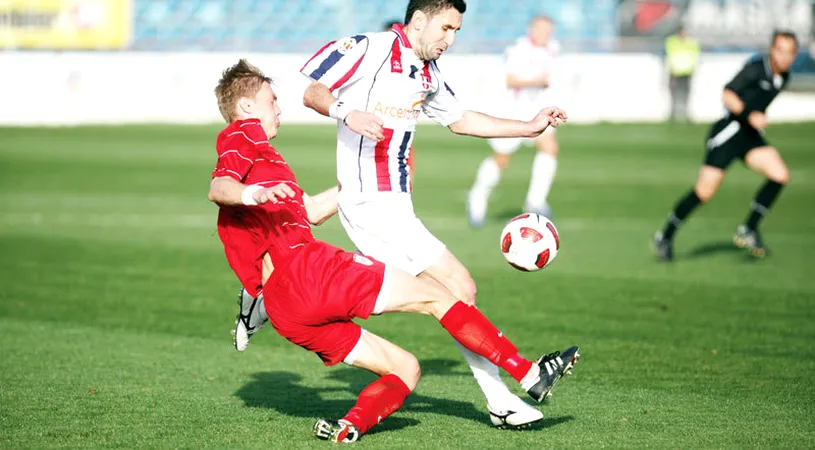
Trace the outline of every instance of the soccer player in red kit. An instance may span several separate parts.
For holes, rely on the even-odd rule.
[[[268,141],[276,136],[280,124],[277,100],[269,81],[257,68],[243,60],[224,71],[216,90],[220,111],[229,125],[217,136],[218,158],[208,198],[220,206],[218,228],[229,264],[252,295],[263,293],[266,311],[275,330],[288,340],[316,354],[329,366],[341,362],[373,372],[381,377],[362,390],[355,404],[341,420],[319,419],[314,426],[314,433],[318,438],[341,442],[352,442],[399,408],[418,382],[421,370],[415,357],[394,344],[361,328],[352,320],[390,312],[408,312],[431,315],[464,347],[486,358],[509,373],[537,401],[542,401],[561,376],[575,363],[578,348],[574,347],[556,356],[545,355],[536,362],[523,358],[516,347],[475,307],[457,300],[440,284],[416,277],[361,255],[348,252],[314,239],[309,224],[318,223],[336,212],[336,188],[310,198],[303,192],[289,166]]]

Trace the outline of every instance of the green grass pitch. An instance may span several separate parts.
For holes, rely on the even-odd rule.
[[[656,264],[647,245],[677,198],[691,186],[702,158],[705,125],[616,125],[564,126],[559,133],[563,150],[551,199],[563,247],[551,267],[532,275],[512,270],[500,256],[498,233],[506,219],[520,212],[533,152],[519,152],[491,202],[490,221],[483,229],[470,230],[464,216],[464,200],[478,164],[489,151],[485,141],[455,136],[440,127],[421,127],[417,136],[416,212],[468,267],[479,285],[479,307],[530,357],[578,343],[584,355],[573,376],[562,381],[542,409],[546,418],[542,428],[519,433],[491,429],[483,398],[447,334],[429,317],[398,315],[373,318],[362,324],[416,354],[423,366],[424,378],[404,408],[363,438],[357,448],[799,447],[815,447],[815,272],[809,257],[815,248],[815,125],[774,125],[767,133],[791,167],[791,181],[762,227],[772,256],[760,262],[748,259],[729,242],[762,179],[735,163],[717,197],[696,213],[677,237],[677,261],[671,265]],[[215,154],[216,126],[130,126],[0,130],[0,447],[287,448],[329,448],[310,434],[316,417],[340,417],[373,376],[344,366],[325,369],[316,357],[284,341],[269,327],[256,336],[245,355],[234,352],[230,337],[238,283],[226,264],[215,229],[216,208],[205,199]],[[330,127],[286,126],[275,142],[310,193],[329,187],[335,180],[334,130]],[[316,230],[318,238],[352,249],[336,217]]]

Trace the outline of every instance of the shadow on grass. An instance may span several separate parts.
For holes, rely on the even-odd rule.
[[[346,398],[340,399],[332,398],[344,393],[355,396],[376,378],[374,375],[354,368],[344,367],[326,373],[326,379],[339,382],[339,386],[323,387],[311,387],[302,383],[302,376],[288,371],[259,372],[252,375],[253,380],[238,389],[235,394],[249,407],[268,408],[288,416],[307,418],[340,418],[354,405],[355,399]],[[414,392],[407,399],[401,411],[444,415],[473,421],[489,427],[489,419],[485,413],[475,408],[473,401],[481,401],[481,398],[464,401],[435,397]],[[473,382],[470,370],[456,360],[432,359],[421,361],[423,374],[461,377],[463,382]],[[411,418],[399,417],[398,411],[395,416],[387,419],[368,433],[370,434],[385,431],[391,431],[418,425],[421,421]],[[572,416],[544,418],[541,424],[533,429],[546,428],[573,420]]]
[[[745,253],[745,260],[750,261],[754,259],[744,250],[737,247],[730,241],[719,241],[721,242],[708,243],[695,248],[686,254],[682,256],[682,259],[698,259],[713,256],[717,254],[732,254]]]

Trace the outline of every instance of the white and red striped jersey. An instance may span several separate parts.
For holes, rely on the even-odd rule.
[[[527,35],[518,39],[513,45],[508,47],[505,52],[505,71],[507,76],[511,75],[523,80],[529,80],[541,77],[545,74],[549,74],[550,88],[508,88],[508,94],[512,100],[530,103],[539,103],[543,98],[544,92],[550,91],[555,67],[560,50],[560,44],[554,40],[550,40],[546,47],[536,46]]]
[[[378,142],[362,137],[338,121],[337,174],[344,196],[376,192],[411,192],[408,160],[419,114],[423,112],[429,117],[445,127],[461,119],[463,111],[453,92],[445,82],[437,64],[419,59],[414,52],[401,26],[395,26],[392,31],[357,35],[329,43],[318,51],[301,69],[301,73],[327,86],[345,104],[355,109],[374,113],[383,120],[385,140]]]

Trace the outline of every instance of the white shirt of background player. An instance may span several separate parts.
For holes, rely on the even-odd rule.
[[[512,99],[527,102],[536,102],[540,100],[543,93],[551,89],[553,74],[560,51],[560,44],[555,40],[551,38],[545,46],[536,45],[529,36],[523,36],[517,40],[515,44],[507,48],[505,67],[508,91]]]
[[[511,99],[531,103],[536,103],[542,101],[544,92],[550,91],[556,65],[560,52],[560,44],[551,37],[554,26],[551,20],[543,15],[533,19],[529,27],[529,33],[517,40],[515,44],[507,48],[505,58],[506,86]]]

